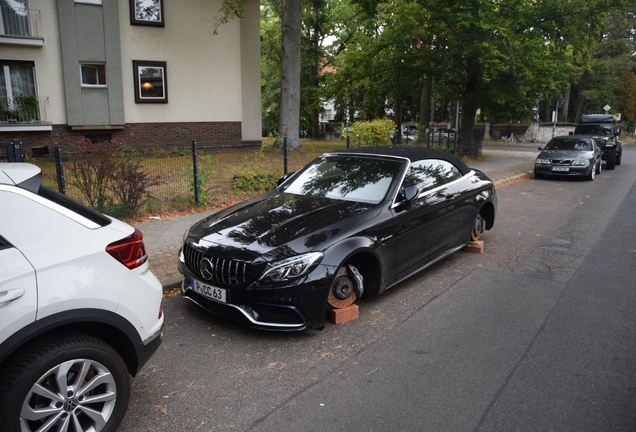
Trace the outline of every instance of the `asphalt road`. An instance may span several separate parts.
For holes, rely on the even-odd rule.
[[[611,171],[604,170],[594,181],[552,180],[527,180],[498,188],[499,206],[495,228],[484,235],[485,254],[459,252],[378,297],[360,299],[360,319],[337,326],[328,324],[324,331],[283,334],[253,331],[212,315],[175,296],[164,303],[166,318],[165,341],[134,382],[130,407],[119,431],[491,431],[527,430],[628,431],[636,428],[636,146],[625,146],[622,165]]]

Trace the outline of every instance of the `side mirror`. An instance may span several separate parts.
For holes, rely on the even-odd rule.
[[[539,146],[537,149],[542,151],[543,150],[543,146]]]
[[[279,186],[292,176],[295,172],[291,172],[287,174],[286,174],[279,178],[278,183],[277,181],[277,186]]]
[[[571,131],[567,134],[569,135],[573,135],[574,133],[575,132]]]
[[[406,201],[410,203],[412,201],[419,196],[419,187],[413,184],[405,186],[402,190],[402,193]]]

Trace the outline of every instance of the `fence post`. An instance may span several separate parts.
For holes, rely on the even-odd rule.
[[[349,149],[350,149],[350,136],[347,136],[346,139],[346,148]]]
[[[15,139],[11,141],[13,147],[14,157],[14,162],[24,162],[24,152],[22,147],[22,143],[19,139]]]
[[[62,194],[66,195],[65,178],[61,151],[60,147],[54,147],[55,158],[56,172],[58,188],[58,191]]]
[[[287,137],[283,138],[283,145],[284,165],[284,175],[287,175],[288,173],[288,150]]]
[[[192,139],[192,148],[193,166],[194,188],[195,199],[195,203],[197,207],[200,205],[199,186],[198,172],[197,149],[196,141]]]

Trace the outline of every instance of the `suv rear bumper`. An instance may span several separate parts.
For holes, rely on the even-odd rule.
[[[160,345],[161,345],[163,337],[163,324],[160,329],[139,345],[137,350],[138,362],[137,370],[135,374],[139,372],[149,359],[157,350]]]

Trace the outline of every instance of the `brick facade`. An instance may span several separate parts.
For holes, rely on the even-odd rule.
[[[196,140],[199,147],[225,147],[258,146],[261,142],[242,142],[241,137],[241,122],[185,122],[183,123],[149,123],[127,124],[123,129],[101,130],[72,130],[68,125],[53,125],[53,131],[31,132],[27,131],[11,132],[0,132],[0,142],[8,142],[14,139],[21,140],[26,153],[34,146],[48,146],[50,151],[55,147],[60,147],[63,151],[72,152],[77,149],[84,137],[94,140],[114,140],[127,147],[142,150],[181,147],[187,147],[191,145],[192,140]]]

